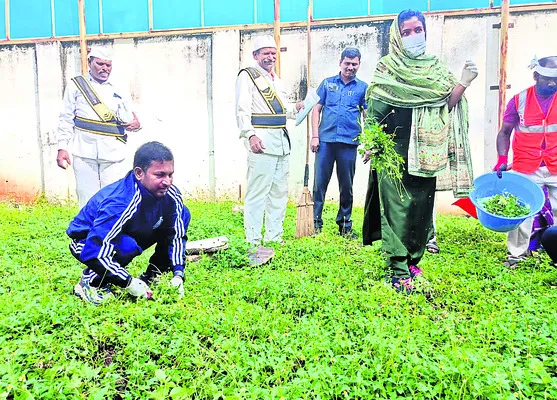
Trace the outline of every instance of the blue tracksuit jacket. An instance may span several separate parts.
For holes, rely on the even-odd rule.
[[[135,177],[132,171],[124,178],[103,188],[92,197],[70,224],[66,232],[73,241],[70,245],[71,250],[79,260],[100,275],[106,270],[113,276],[119,286],[126,287],[132,278],[124,267],[135,257],[155,243],[159,244],[164,243],[168,248],[168,259],[174,271],[184,269],[185,259],[186,234],[190,219],[190,212],[184,204],[179,190],[173,184],[163,198],[157,198],[147,191]]]

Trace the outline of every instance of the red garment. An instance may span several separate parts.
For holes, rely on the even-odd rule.
[[[466,212],[472,217],[477,219],[477,211],[475,205],[474,205],[469,197],[465,197],[467,198],[462,198],[455,201],[453,204],[459,207]]]
[[[512,146],[513,150],[513,161],[512,168],[519,172],[530,174],[534,172],[544,163],[552,174],[557,174],[557,102],[555,102],[556,95],[553,96],[553,100],[546,115],[543,111],[536,96],[535,85],[514,96],[516,106],[520,119],[519,123],[515,128]]]
[[[517,110],[516,103],[514,96],[508,101],[502,122],[510,123],[513,127],[519,124],[520,118]],[[546,116],[553,99],[553,95],[543,96],[536,92],[536,97],[540,105],[543,112]]]

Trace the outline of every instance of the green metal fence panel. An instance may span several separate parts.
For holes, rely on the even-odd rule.
[[[201,4],[201,0],[153,0],[153,28],[158,30],[169,29],[193,28],[202,26]]]
[[[397,14],[406,9],[412,8],[420,11],[424,12],[428,10],[428,0],[417,0],[413,1],[403,0],[371,0],[370,7],[370,15]]]
[[[349,17],[368,16],[368,1],[364,0],[356,0],[347,2],[336,0],[314,0],[313,5],[313,18],[317,19]],[[305,17],[301,20],[307,19]]]
[[[52,37],[52,32],[51,4],[50,0],[10,0],[10,33],[11,39],[37,38]]]
[[[86,22],[86,30],[87,34],[100,34],[100,7],[99,0],[86,0],[85,12]],[[75,3],[76,8],[76,12],[78,33],[79,35],[79,19],[77,15],[77,0],[70,0],[73,5]],[[55,9],[58,10],[58,8]]]
[[[153,8],[153,28],[159,30],[226,26],[259,23],[272,23],[274,19],[274,0],[152,0]],[[54,33],[52,19],[51,0],[10,0],[10,39],[29,39],[56,36],[79,36],[78,6],[77,0],[54,0]],[[438,11],[489,7],[491,0],[354,0],[350,3],[337,0],[313,0],[313,19],[322,19],[392,14],[396,14],[405,9],[411,8],[423,11]],[[149,17],[148,0],[86,0],[85,7],[88,34],[138,32],[145,32],[149,30]],[[308,0],[281,0],[281,22],[301,22],[307,19]],[[0,0],[0,40],[6,39],[5,8],[6,0]],[[510,5],[533,4],[554,4],[556,0],[510,0]],[[494,6],[500,6],[502,0],[494,0]],[[102,8],[102,24],[100,20],[100,4]]]
[[[54,0],[55,32],[56,36],[72,36],[79,35],[79,27],[78,4],[77,0]],[[96,34],[100,33],[99,8],[99,2],[96,0],[88,0],[86,4],[85,12],[86,16],[86,26],[88,34]]]
[[[255,7],[254,0],[204,0],[204,4],[205,26],[221,26],[247,24],[251,24],[255,23]]]
[[[6,35],[5,16],[5,1],[7,0],[0,0],[0,39],[6,39]]]
[[[307,0],[280,0],[280,18],[281,22],[294,22],[305,21],[307,18],[307,12],[308,4]],[[274,0],[257,0],[256,6],[257,8],[257,23],[274,23]]]
[[[73,0],[55,0],[54,4],[55,6],[55,32],[56,36],[72,36],[79,35],[78,1]],[[89,27],[89,24],[93,25],[86,15],[87,27]],[[87,3],[87,11],[92,4]]]
[[[103,33],[139,32],[149,31],[149,13],[147,0],[106,0],[102,2],[103,28]]]
[[[555,0],[510,0],[510,5],[535,4],[554,3],[555,3]],[[501,4],[501,0],[495,0],[494,3],[495,6],[500,6]]]

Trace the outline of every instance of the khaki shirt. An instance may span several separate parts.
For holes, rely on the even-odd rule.
[[[253,128],[251,121],[251,117],[252,113],[271,113],[269,107],[261,95],[247,72],[243,71],[239,75],[236,81],[236,115],[238,128],[240,129],[240,138],[245,138],[246,146],[250,152],[249,139],[250,136],[255,135],[260,139],[265,147],[264,153],[272,155],[286,155],[290,153],[290,146],[287,137],[282,128],[275,129],[263,128]],[[270,87],[274,90],[287,110],[286,109],[287,118],[294,119],[296,118],[295,108],[287,104],[287,97],[282,82],[278,76],[272,77],[270,73],[265,70],[258,65],[254,67],[263,75]]]

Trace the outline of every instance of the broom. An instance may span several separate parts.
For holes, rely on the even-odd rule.
[[[66,179],[67,195],[67,199],[68,205],[71,201],[70,183],[72,178],[71,175],[71,171],[70,171],[68,162],[64,160],[64,164],[66,173]]]
[[[304,175],[304,186],[303,191],[297,206],[296,229],[295,238],[299,238],[312,235],[314,234],[313,201],[311,193],[308,188],[309,180],[309,164],[310,142],[310,136],[311,118],[309,112],[307,116],[306,155],[306,161]],[[312,0],[310,0],[308,8],[307,31],[307,59],[307,86],[309,91],[310,83],[311,48],[310,33],[310,26],[312,15]]]

